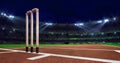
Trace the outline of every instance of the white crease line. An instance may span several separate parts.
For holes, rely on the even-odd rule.
[[[95,49],[83,48],[58,48],[61,49],[65,49],[76,50],[92,50],[103,51],[113,51],[115,50],[103,49]]]
[[[65,55],[54,54],[50,56],[54,56],[61,57],[74,59],[84,60],[97,61],[110,63],[120,63],[120,61],[116,60],[103,59],[95,58],[86,57],[74,56]]]
[[[32,57],[30,58],[26,58],[29,60],[35,60],[43,58],[50,56],[52,55],[50,54],[44,54],[44,55]]]
[[[4,50],[14,52],[26,52],[24,51],[17,50],[9,49],[8,49],[0,48],[0,50]]]
[[[114,50],[115,52],[120,53],[120,50]]]
[[[86,57],[74,56],[66,55],[56,54],[44,53],[37,53],[40,54],[46,54],[44,55],[49,54],[50,54],[50,56],[62,57],[66,58],[77,59],[82,60],[80,59],[84,60],[97,61],[110,63],[120,63],[120,61],[118,60],[114,60],[104,59],[96,58]],[[35,52],[34,51],[34,53],[35,53]]]
[[[8,49],[0,48],[0,50],[11,50],[9,49]]]
[[[0,50],[6,50],[8,52],[0,52],[0,54],[6,53],[10,53],[19,52],[21,51],[9,49],[0,48]],[[21,52],[23,52],[22,50]]]
[[[0,52],[0,54],[10,53],[14,53],[12,52]]]
[[[120,61],[119,60],[115,60],[105,59],[96,58],[86,57],[74,56],[67,55],[57,54],[45,53],[38,53],[34,52],[31,54],[42,54],[47,55],[47,54],[51,56],[54,56],[67,58],[75,59],[79,59],[82,60],[80,59],[85,60],[98,61],[102,62],[113,63],[120,63]],[[17,50],[7,49],[5,50],[14,51],[21,52],[25,53],[25,51]],[[0,49],[1,49],[1,48],[0,47]],[[30,53],[30,52],[29,51],[29,53]]]

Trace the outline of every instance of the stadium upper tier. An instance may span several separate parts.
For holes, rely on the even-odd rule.
[[[93,21],[79,23],[75,23],[71,24],[67,23],[68,24],[64,23],[51,23],[47,22],[49,23],[44,22],[40,22],[40,29],[39,27],[40,33],[44,33],[47,32],[45,33],[50,32],[57,32],[64,33],[62,32],[67,33],[87,33],[102,32],[107,32],[115,30],[120,30],[120,25],[119,27],[120,22],[120,18],[119,17],[115,20],[116,19],[111,19],[107,20],[109,19],[105,19],[102,21],[103,20]],[[2,29],[4,26],[7,30],[9,28],[13,28],[20,31],[25,31],[25,20],[23,19],[14,19],[13,21],[3,16],[0,16],[0,28]],[[35,23],[34,24],[35,26]]]

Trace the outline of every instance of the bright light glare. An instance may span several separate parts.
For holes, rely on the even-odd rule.
[[[1,15],[4,15],[4,13],[1,13]]]
[[[83,23],[76,23],[73,25],[78,26],[83,26],[85,24]]]
[[[12,15],[7,15],[7,14],[2,12],[1,15],[6,17],[10,19],[12,19],[16,17]]]
[[[49,26],[53,25],[53,23],[45,23],[45,25]]]
[[[116,17],[114,17],[113,20],[116,20]]]
[[[7,14],[2,12],[1,15],[7,17]]]
[[[13,19],[15,17],[13,15],[9,15],[8,18]]]
[[[2,12],[1,15],[6,16],[7,16],[7,14]]]
[[[102,20],[98,20],[100,21],[97,21],[97,23],[102,23]]]
[[[3,16],[7,16],[4,12]]]
[[[79,25],[84,25],[84,23],[80,23]]]
[[[105,24],[107,22],[109,22],[109,19],[104,19]]]

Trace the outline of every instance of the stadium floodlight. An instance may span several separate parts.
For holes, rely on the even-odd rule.
[[[98,23],[102,23],[104,21],[100,20],[98,21],[96,22]]]
[[[15,17],[13,15],[9,15],[8,18],[13,19]]]
[[[4,15],[3,11],[1,14],[2,15]]]
[[[73,25],[78,26],[80,25],[76,23]]]
[[[80,25],[76,23],[73,25],[78,26]]]
[[[115,17],[113,17],[114,22],[117,18]]]
[[[7,14],[2,12],[1,15],[10,19],[12,19],[16,17],[12,15],[7,15]]]
[[[73,25],[78,26],[83,26],[85,24],[83,23],[76,23]]]
[[[85,24],[83,23],[79,23],[79,25],[83,26]]]
[[[54,25],[52,24],[54,23],[45,23],[45,25],[50,26]]]
[[[106,23],[110,21],[109,19],[104,19],[105,24]]]
[[[7,17],[7,14],[2,12],[1,15]]]
[[[5,13],[3,13],[3,16],[7,17],[7,14]]]

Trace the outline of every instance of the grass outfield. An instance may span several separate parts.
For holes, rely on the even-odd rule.
[[[24,48],[25,46],[25,44],[0,44],[0,48]],[[81,45],[83,44],[40,44],[40,47],[44,47],[53,46],[70,46]],[[115,43],[111,42],[107,43],[109,42],[105,43],[98,43],[100,44],[112,46],[120,47],[120,43]]]
[[[24,48],[25,46],[25,44],[0,44],[0,48]],[[53,46],[69,46],[80,45],[78,44],[40,44],[40,47],[44,47]]]
[[[117,42],[113,43],[115,42],[108,42],[106,43],[99,43],[102,44],[112,46],[120,47],[120,42],[115,43]]]

